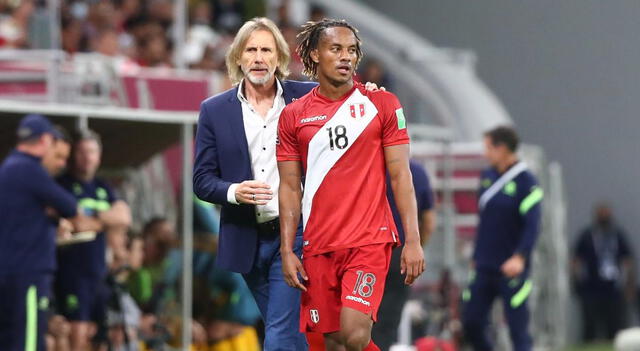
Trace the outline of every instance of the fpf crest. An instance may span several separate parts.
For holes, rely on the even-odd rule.
[[[364,117],[365,115],[365,105],[361,103],[359,104],[351,104],[350,107],[350,113],[352,118]]]

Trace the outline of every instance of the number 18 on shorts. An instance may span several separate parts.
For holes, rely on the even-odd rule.
[[[303,263],[309,279],[306,283],[307,291],[302,293],[302,301],[300,321],[301,332],[309,331],[323,333],[330,333],[340,330],[340,312],[343,307],[348,307],[369,315],[375,322],[378,309],[382,299],[393,243],[382,243],[353,248],[349,248],[304,258]]]

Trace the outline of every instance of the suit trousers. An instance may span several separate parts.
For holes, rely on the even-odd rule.
[[[302,292],[287,285],[282,272],[282,261],[280,253],[280,236],[278,232],[271,235],[262,233],[259,238],[255,261],[251,271],[243,276],[254,297],[263,317],[265,329],[264,351],[304,351],[309,348],[305,337],[299,330],[300,298]],[[295,241],[294,250],[300,258],[302,247],[302,236],[298,235]]]

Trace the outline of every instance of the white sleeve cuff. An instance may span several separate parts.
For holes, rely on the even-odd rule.
[[[235,192],[239,184],[235,183],[229,186],[227,193],[227,201],[232,204],[239,205],[239,204],[236,199],[235,194]]]

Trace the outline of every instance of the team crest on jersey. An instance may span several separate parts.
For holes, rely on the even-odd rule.
[[[312,321],[317,324],[318,323],[320,319],[318,310],[316,309],[311,309],[310,312],[310,316]]]
[[[358,104],[352,104],[348,107],[350,107],[350,113],[352,118],[364,117],[365,115],[365,106],[362,102]]]

